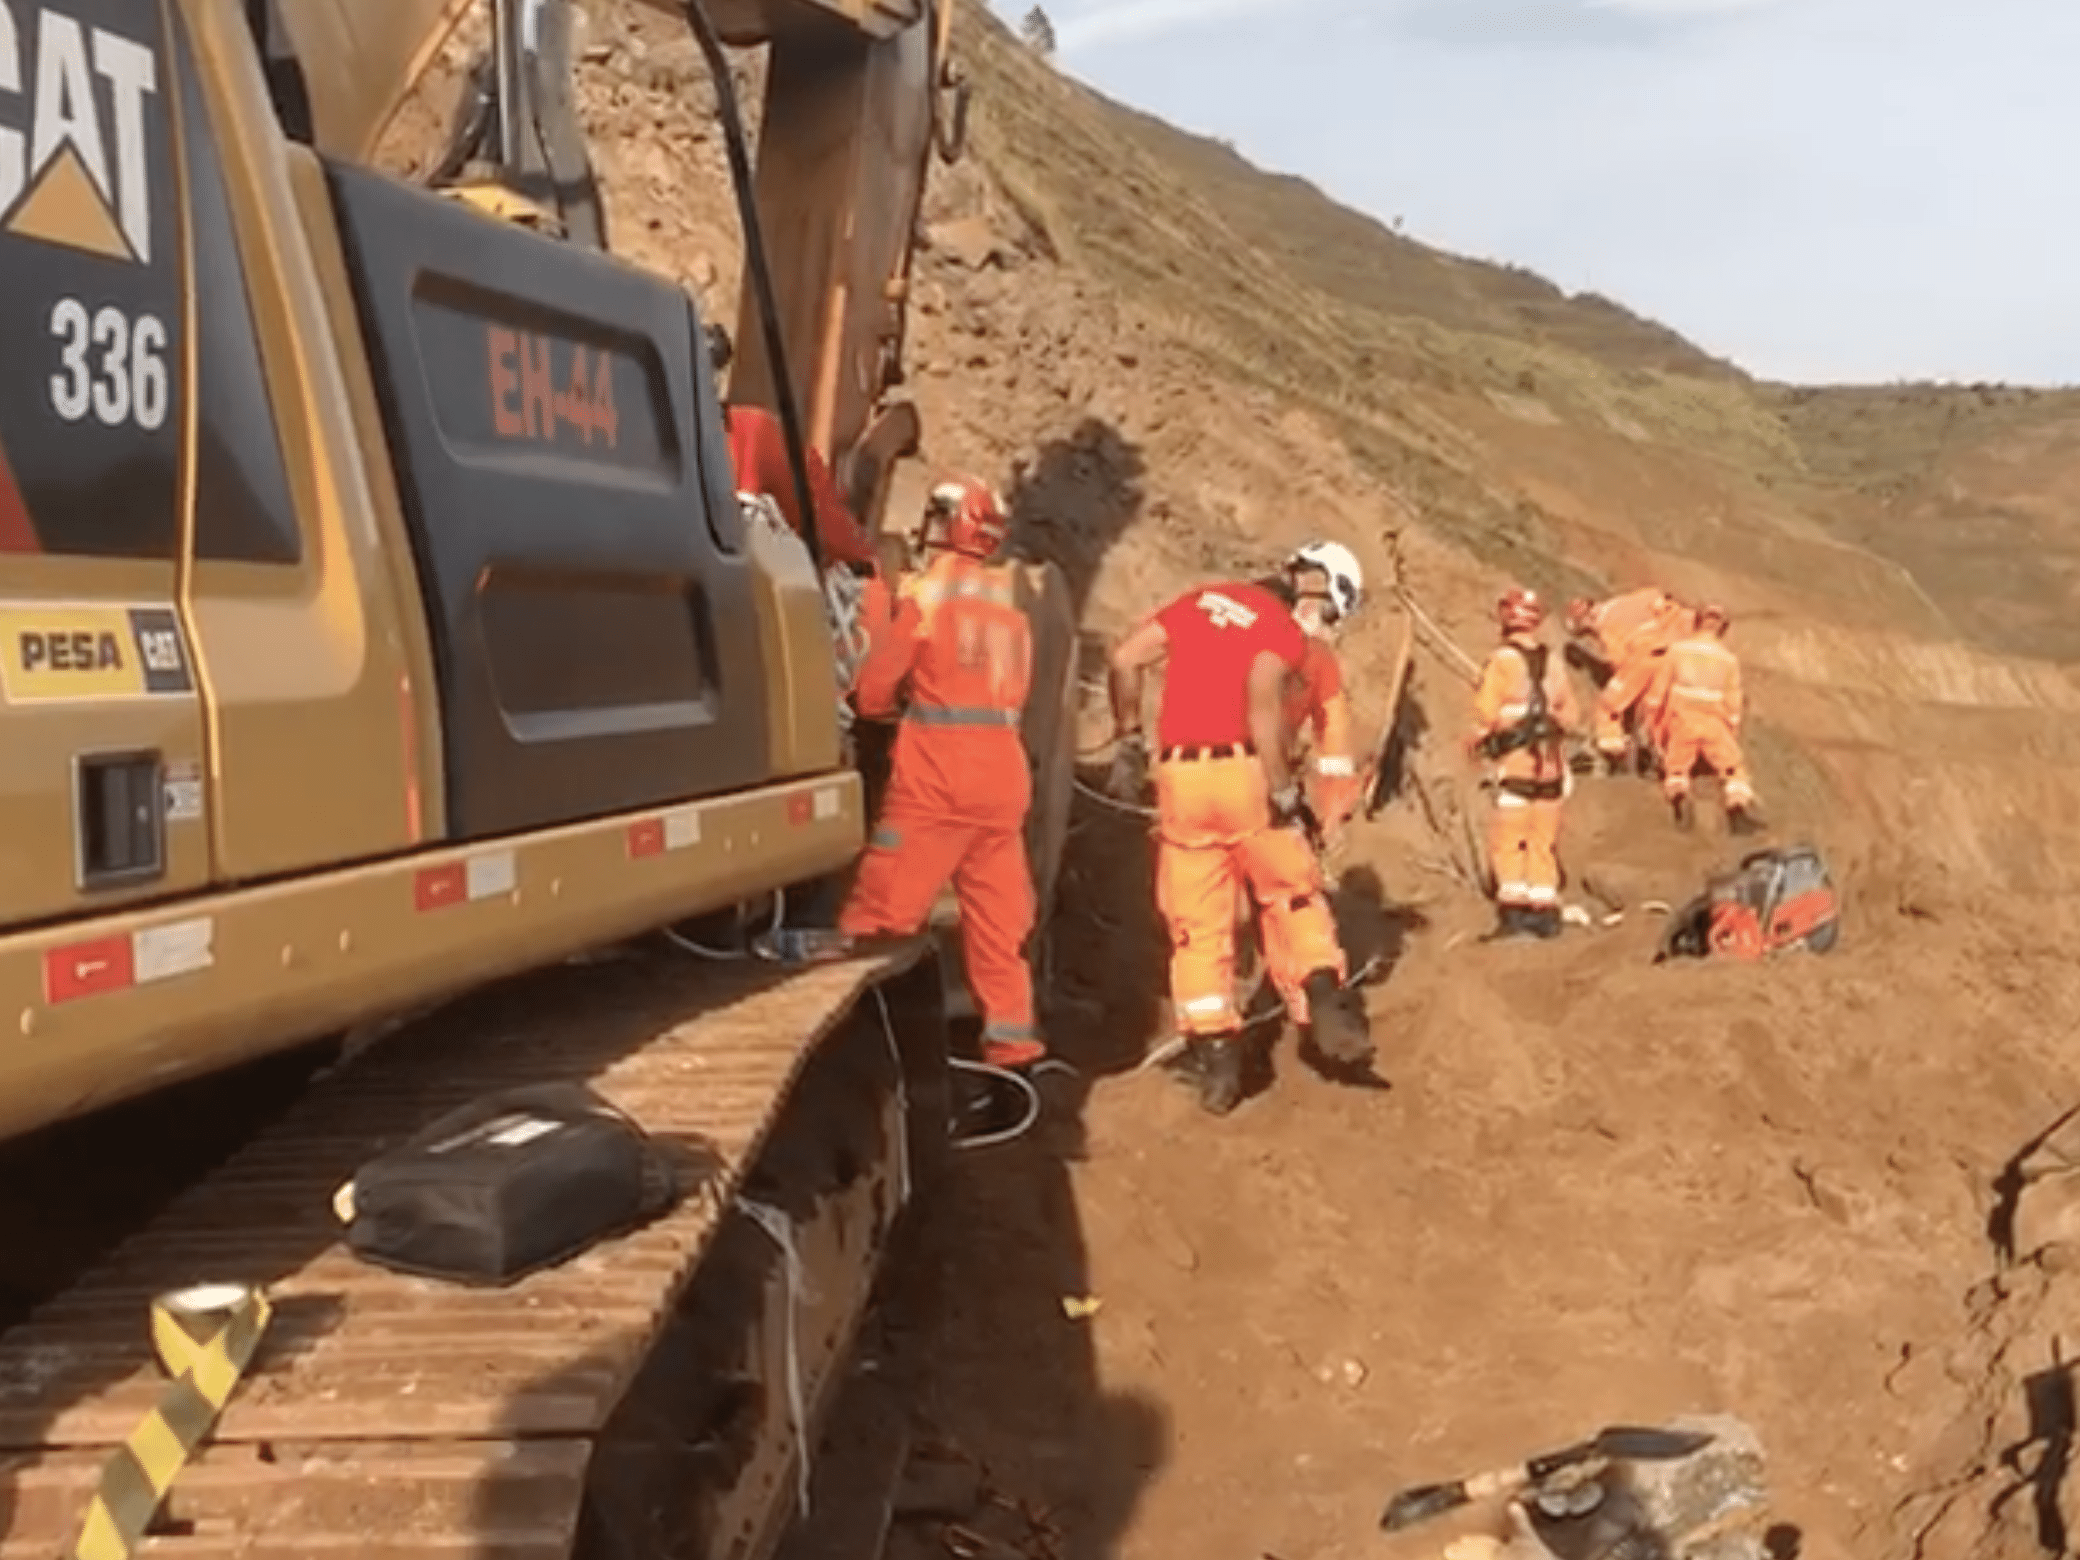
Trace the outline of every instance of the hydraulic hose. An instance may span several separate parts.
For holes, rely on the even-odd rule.
[[[822,576],[824,563],[798,410],[786,361],[784,341],[755,198],[754,176],[727,55],[701,0],[684,0],[685,14],[699,44],[714,84],[745,248],[746,267],[751,278],[776,397],[785,447],[802,522],[801,535],[818,575]]]

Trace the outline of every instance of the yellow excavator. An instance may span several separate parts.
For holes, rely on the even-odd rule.
[[[291,1045],[449,1004],[341,1069],[134,1239],[0,1340],[0,1556],[64,1553],[162,1383],[144,1336],[151,1296],[208,1279],[264,1287],[275,1316],[245,1385],[156,1510],[149,1554],[767,1556],[800,1524],[814,1449],[902,1212],[945,1147],[947,1010],[936,956],[913,951],[786,975],[746,962],[573,966],[575,957],[842,874],[863,844],[863,785],[844,740],[826,575],[816,545],[739,500],[696,301],[615,257],[574,103],[571,0],[0,0],[0,713],[7,808],[0,892],[0,1136],[17,1134]],[[744,230],[746,277],[729,398],[778,412],[805,517],[812,445],[873,528],[921,432],[898,388],[912,237],[932,151],[957,152],[967,101],[949,52],[951,0],[643,0],[690,27],[713,74]],[[477,1092],[542,1079],[581,1079],[708,1166],[699,1193],[640,1234],[491,1295],[368,1269],[341,1251],[330,1194],[361,1160]],[[1075,628],[1058,571],[1024,568],[1041,653],[1026,737],[1037,764],[1034,875],[1048,889],[1064,835]],[[447,156],[420,186],[375,171],[373,150],[441,48],[488,3],[489,43]],[[766,95],[754,157],[730,84],[728,48],[766,48]]]

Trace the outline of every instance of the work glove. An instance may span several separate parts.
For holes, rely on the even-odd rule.
[[[1106,781],[1106,792],[1116,799],[1125,802],[1139,802],[1147,784],[1149,761],[1145,736],[1139,731],[1120,735],[1115,741],[1113,757]]]
[[[1319,846],[1321,839],[1321,828],[1298,783],[1290,783],[1270,796],[1270,804],[1274,827],[1298,827],[1309,840]]]

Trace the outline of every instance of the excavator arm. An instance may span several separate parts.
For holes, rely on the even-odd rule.
[[[747,264],[729,396],[776,410],[830,461],[858,514],[876,529],[893,464],[919,442],[914,411],[884,400],[899,382],[913,239],[931,151],[956,155],[966,103],[949,54],[951,0],[639,0],[645,7],[707,25],[728,46],[768,48],[766,95],[753,177],[757,230],[745,239],[774,256],[769,318],[755,292],[759,279]],[[296,105],[306,139],[328,156],[365,163],[405,99],[459,25],[481,4],[493,7],[491,162],[513,182],[547,190],[571,238],[605,248],[608,240],[571,98],[571,0],[247,0],[277,80],[277,98]],[[784,366],[775,363],[773,325]]]

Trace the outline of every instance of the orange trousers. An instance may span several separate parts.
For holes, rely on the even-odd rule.
[[[1238,891],[1247,888],[1257,906],[1267,968],[1280,993],[1297,992],[1307,975],[1326,968],[1342,979],[1346,965],[1313,850],[1298,829],[1273,827],[1264,772],[1254,755],[1164,762],[1157,767],[1158,821],[1157,899],[1172,940],[1170,985],[1177,1026],[1187,1035],[1219,1035],[1240,1027],[1233,994]]]
[[[906,721],[898,734],[887,796],[838,922],[841,930],[854,936],[909,935],[923,928],[938,897],[951,882],[959,910],[965,980],[984,1021],[984,1058],[996,1053],[1037,1050],[1033,981],[1024,949],[1036,918],[1036,901],[1023,832],[1031,792],[1023,748],[1015,732],[1004,730],[934,730]]]
[[[1662,661],[1658,655],[1641,654],[1632,656],[1619,664],[1598,694],[1594,718],[1595,743],[1600,752],[1613,757],[1622,755],[1628,748],[1627,718],[1642,702]],[[1646,711],[1642,710],[1641,726],[1647,728]]]
[[[1498,905],[1550,910],[1558,905],[1560,880],[1557,846],[1560,830],[1562,803],[1558,800],[1534,800],[1499,790],[1496,796],[1489,837],[1490,862]]]
[[[1665,795],[1672,800],[1689,794],[1694,766],[1702,759],[1710,770],[1722,777],[1726,806],[1739,809],[1751,806],[1756,800],[1739,742],[1724,717],[1672,704],[1669,722],[1664,780]]]

